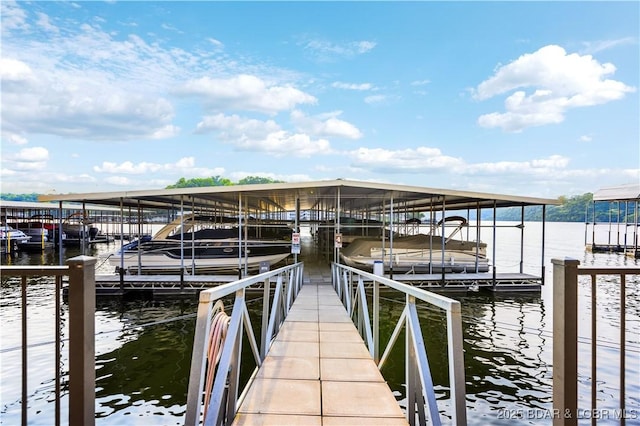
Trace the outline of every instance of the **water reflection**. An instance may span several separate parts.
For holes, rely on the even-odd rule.
[[[544,332],[545,320],[545,303],[540,297],[530,296],[475,296],[473,300],[461,298],[465,344],[465,364],[467,375],[467,393],[469,411],[474,412],[474,424],[500,423],[499,413],[506,410],[533,409],[551,409],[552,378],[548,351],[551,347],[551,337]]]
[[[468,419],[470,424],[486,424],[498,420],[497,411],[519,407],[551,409],[551,375],[549,353],[551,342],[550,334],[544,332],[545,316],[544,301],[538,296],[508,296],[475,294],[471,296],[453,297],[461,301],[462,306],[467,398],[468,412],[474,414]],[[444,312],[419,304],[418,312],[440,410],[443,415],[448,412],[450,405],[447,348],[446,318]],[[405,406],[404,365],[404,331],[397,342],[388,365],[382,371],[390,386],[397,394],[401,404]],[[387,342],[404,306],[404,298],[386,294],[381,305],[381,318],[385,318],[380,331],[382,342]]]
[[[145,424],[158,424],[181,423],[180,419],[184,415],[195,323],[194,313],[196,305],[194,301],[144,301],[124,304],[116,302],[101,305],[97,308],[112,315],[118,315],[121,330],[116,333],[115,340],[120,342],[119,346],[113,350],[101,353],[96,358],[96,415],[100,422],[106,424],[120,424],[133,421],[135,417],[144,418]],[[110,331],[105,331],[101,334],[106,335]]]

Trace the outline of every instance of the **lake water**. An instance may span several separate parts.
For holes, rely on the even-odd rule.
[[[576,257],[585,266],[640,266],[639,261],[617,254],[592,254],[584,251],[584,223],[547,223],[545,248],[546,284],[540,293],[525,295],[494,295],[481,292],[454,297],[462,302],[468,423],[472,425],[501,424],[551,424],[549,419],[534,419],[551,409],[552,403],[552,258]],[[177,301],[164,299],[151,301],[98,300],[96,316],[96,424],[161,425],[183,424],[197,302],[195,298]],[[49,280],[43,279],[29,284],[29,420],[31,424],[51,424],[54,413],[53,321],[54,317],[53,289]],[[0,305],[1,327],[0,375],[0,424],[20,424],[20,285],[3,278]],[[619,282],[606,276],[598,281],[598,408],[613,410],[618,406],[619,382],[617,367],[619,360]],[[640,282],[637,277],[627,277],[627,410],[640,415]],[[419,312],[441,409],[446,409],[448,394],[444,319],[440,313],[424,307]],[[590,408],[590,331],[588,327],[590,311],[590,281],[581,279],[579,285],[580,322],[579,367],[580,407]],[[495,261],[498,272],[517,272],[520,260],[520,230],[507,223],[508,227],[498,228]],[[526,223],[524,235],[524,273],[541,274],[541,223]],[[402,404],[404,390],[403,349],[398,347],[383,373]],[[385,293],[381,317],[390,319],[380,325],[382,338],[390,334],[402,309],[401,298]],[[41,255],[22,254],[3,260],[3,264],[58,264],[57,253]],[[483,229],[482,238],[489,246],[487,252],[493,263],[493,239],[490,229]],[[97,256],[118,247],[117,243],[96,246],[89,254]],[[598,424],[619,424],[618,420],[608,419]],[[103,263],[98,273],[112,272]],[[67,417],[65,396],[61,418]],[[64,323],[68,317],[65,304],[62,315]],[[67,354],[63,347],[63,365],[67,365]],[[528,419],[505,419],[524,414]],[[65,258],[78,254],[70,249]]]

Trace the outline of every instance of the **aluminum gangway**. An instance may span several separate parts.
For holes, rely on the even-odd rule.
[[[361,424],[364,420],[367,425],[407,425],[404,414],[365,346],[363,341],[332,286],[321,282],[313,282],[303,286],[254,380],[236,414],[232,425],[280,424],[331,425]]]
[[[447,312],[447,348],[449,361],[450,401],[446,414],[454,424],[465,425],[466,419],[461,323],[459,302],[378,276],[337,264],[303,272],[303,262],[201,292],[193,353],[185,425],[315,424],[319,425],[380,424],[389,425],[442,424],[415,304],[418,299]],[[379,285],[405,292],[405,308],[386,347],[379,344]],[[380,371],[397,340],[405,344],[406,397],[402,408]],[[260,284],[264,297],[262,327],[253,327],[247,308],[244,291],[253,284]],[[240,367],[250,350],[257,367],[242,390]],[[228,316],[220,301],[234,295],[233,307]],[[364,282],[374,286],[373,299],[369,310]],[[260,330],[260,339],[255,339],[254,330]],[[405,329],[405,339],[397,339]]]

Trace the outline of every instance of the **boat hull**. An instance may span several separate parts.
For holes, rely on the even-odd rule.
[[[458,240],[445,240],[443,249],[443,239],[439,237],[432,237],[425,235],[401,237],[393,241],[393,248],[388,247],[392,244],[386,240],[384,248],[380,239],[363,238],[354,240],[348,247],[341,251],[340,256],[343,262],[350,266],[365,270],[372,271],[375,262],[382,262],[385,271],[424,273],[458,273],[485,272],[489,271],[489,265],[486,256],[486,243]]]
[[[260,242],[254,241],[241,244],[239,249],[237,241],[204,240],[194,241],[184,241],[184,245],[175,240],[151,240],[140,245],[140,250],[136,247],[126,249],[121,253],[115,253],[109,256],[110,265],[127,270],[143,269],[164,270],[177,270],[194,268],[197,272],[206,271],[234,271],[245,268],[253,270],[259,268],[264,261],[272,265],[282,261],[290,255],[290,247],[282,242]]]
[[[451,253],[445,252],[446,257],[444,261],[436,256],[433,257],[431,261],[427,258],[412,258],[394,257],[393,260],[360,256],[351,256],[353,257],[341,256],[345,264],[362,270],[373,271],[375,262],[381,262],[386,272],[390,271],[393,267],[393,272],[406,273],[458,273],[489,272],[489,266],[487,261],[479,259],[476,265],[476,258],[464,256],[457,253]]]

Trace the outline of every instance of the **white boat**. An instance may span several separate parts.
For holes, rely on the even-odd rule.
[[[394,237],[392,243],[387,239],[383,242],[381,238],[357,238],[339,253],[344,264],[361,269],[372,271],[376,262],[382,262],[385,271],[391,271],[405,273],[457,273],[486,272],[490,269],[486,255],[486,244],[479,241],[471,241],[453,238],[467,225],[466,219],[458,216],[447,217],[444,222],[458,221],[459,223],[451,233],[443,238],[442,234],[438,235],[436,231],[441,229],[442,221],[432,228],[431,234],[422,234]]]
[[[41,227],[37,228],[36,227],[32,228],[27,227],[18,229],[23,232],[23,233],[31,238],[27,241],[23,241],[18,244],[19,250],[24,251],[32,252],[41,251],[48,249],[54,248],[54,243],[49,240],[49,231],[45,228]]]
[[[193,268],[196,272],[230,272],[244,269],[253,270],[258,269],[265,261],[270,265],[278,264],[291,254],[291,241],[274,239],[251,239],[241,240],[238,236],[238,229],[232,227],[206,228],[212,224],[198,216],[188,216],[181,220],[179,219],[165,226],[152,237],[143,237],[123,246],[122,250],[117,251],[109,256],[109,263],[118,269],[122,268],[134,272],[138,267],[144,270],[176,271],[182,269],[189,271]]]
[[[25,243],[31,240],[31,237],[27,235],[23,232],[3,223],[0,227],[0,246],[2,249],[2,253],[6,253],[13,252],[19,249],[20,244]]]

